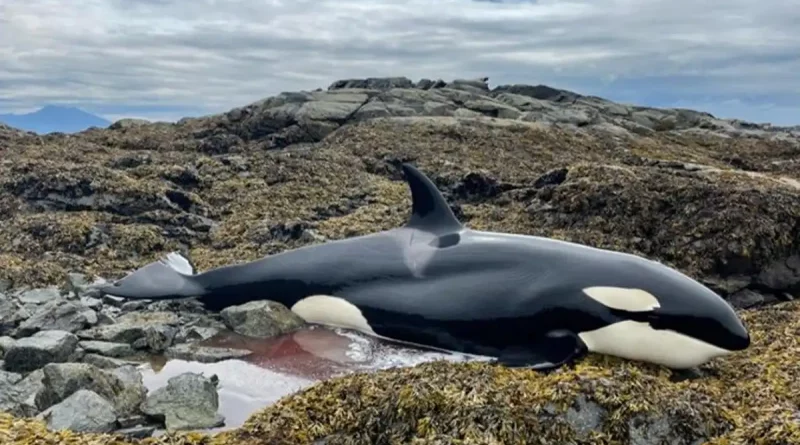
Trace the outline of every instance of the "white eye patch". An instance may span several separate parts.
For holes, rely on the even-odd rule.
[[[641,312],[650,311],[661,306],[656,297],[644,290],[635,288],[628,288],[605,286],[586,287],[582,290],[585,294],[609,308],[634,312]]]

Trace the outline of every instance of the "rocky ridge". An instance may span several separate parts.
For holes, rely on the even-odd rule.
[[[558,423],[552,438],[640,443],[743,440],[761,435],[775,443],[799,437],[795,412],[800,400],[789,384],[795,376],[792,354],[800,351],[792,336],[776,336],[776,325],[790,333],[797,322],[795,299],[800,291],[800,129],[719,119],[693,110],[665,110],[626,105],[543,86],[509,85],[489,89],[485,79],[446,82],[392,78],[337,80],[325,91],[285,93],[225,113],[168,124],[126,120],[78,134],[40,136],[0,127],[0,343],[4,371],[0,375],[0,410],[83,431],[120,431],[132,441],[176,420],[165,415],[175,400],[154,408],[146,403],[132,366],[156,354],[210,362],[244,356],[248,351],[204,347],[202,342],[225,330],[265,337],[303,324],[269,302],[234,308],[223,314],[209,313],[193,300],[174,302],[126,301],[94,293],[91,283],[117,277],[174,249],[185,252],[199,269],[245,261],[293,247],[395,227],[407,218],[409,198],[397,168],[401,161],[415,162],[444,191],[456,214],[471,227],[547,236],[646,255],[669,264],[711,286],[742,311],[754,329],[754,346],[745,354],[710,365],[697,378],[675,384],[659,369],[592,358],[584,365],[546,377],[469,365],[436,364],[337,379],[288,398],[254,417],[244,428],[212,438],[212,443],[346,443],[375,443],[415,437],[447,442],[459,437],[491,442],[520,431],[534,438],[544,418]],[[187,376],[175,381],[199,392],[187,399],[199,408],[196,426],[218,425],[212,379]],[[0,434],[12,434],[8,443],[23,443],[39,426],[1,419]],[[524,413],[505,399],[527,393]],[[458,407],[467,404],[485,415],[474,419]],[[156,399],[182,392],[164,388]],[[115,436],[90,435],[98,444]],[[388,404],[404,406],[403,413],[392,412]],[[89,410],[69,418],[77,405]],[[485,422],[486,428],[477,430],[468,423]]]

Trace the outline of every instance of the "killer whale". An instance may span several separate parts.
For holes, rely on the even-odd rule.
[[[731,306],[721,297],[697,281],[658,262],[643,257],[543,237],[473,230],[459,222],[436,186],[412,164],[401,165],[411,196],[411,213],[406,225],[390,230],[298,248],[242,264],[225,266],[198,273],[186,258],[174,252],[135,271],[121,279],[100,288],[106,294],[133,299],[198,298],[211,311],[259,299],[270,299],[284,304],[309,323],[356,330],[369,335],[430,348],[488,357],[505,366],[550,370],[572,362],[591,352],[663,365],[673,369],[690,368],[750,346],[749,333]]]

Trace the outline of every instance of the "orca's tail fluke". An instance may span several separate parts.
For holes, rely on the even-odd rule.
[[[172,252],[158,260],[151,263],[114,282],[97,286],[102,293],[114,296],[133,299],[169,299],[202,296],[206,290],[197,282],[194,268],[188,259],[176,252]]]

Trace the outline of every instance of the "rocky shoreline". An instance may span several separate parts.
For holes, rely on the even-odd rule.
[[[6,289],[0,293],[0,328],[0,410],[17,416],[32,417],[46,421],[48,428],[56,430],[65,428],[77,432],[113,432],[132,437],[148,437],[158,428],[169,431],[207,429],[224,425],[225,418],[218,413],[217,377],[188,372],[171,378],[165,386],[147,394],[138,366],[156,357],[206,363],[246,357],[251,354],[250,350],[208,346],[196,344],[225,332],[233,332],[253,338],[269,338],[305,327],[305,323],[286,308],[270,301],[255,302],[229,308],[219,314],[208,313],[194,300],[155,302],[145,300],[129,301],[97,293],[83,274],[73,273],[64,286],[22,290]]]
[[[698,111],[632,106],[540,85],[488,86],[487,79],[413,82],[405,78],[337,80],[325,91],[288,92],[224,113],[167,124],[126,120],[73,135],[35,135],[0,125],[0,413],[0,442],[27,445],[32,437],[60,436],[56,443],[167,443],[179,434],[183,443],[207,444],[453,442],[503,443],[518,437],[575,443],[752,443],[756,437],[766,444],[800,442],[797,330],[800,324],[800,129],[722,119]],[[579,366],[547,375],[505,370],[479,363],[431,363],[332,378],[263,409],[239,428],[213,435],[180,432],[220,426],[218,376],[186,373],[148,392],[136,367],[156,356],[211,364],[250,357],[251,350],[207,345],[209,340],[228,331],[262,340],[302,326],[286,309],[265,301],[211,314],[194,300],[152,302],[128,301],[98,294],[91,286],[97,276],[114,279],[171,251],[182,251],[201,270],[250,260],[304,245],[396,227],[407,218],[409,198],[397,166],[412,161],[439,185],[459,218],[473,228],[546,236],[640,254],[669,264],[718,291],[742,313],[753,334],[753,345],[747,352],[715,362],[678,382],[666,370],[592,356]],[[82,432],[71,435],[48,430],[48,425]],[[141,439],[165,429],[166,435]]]

